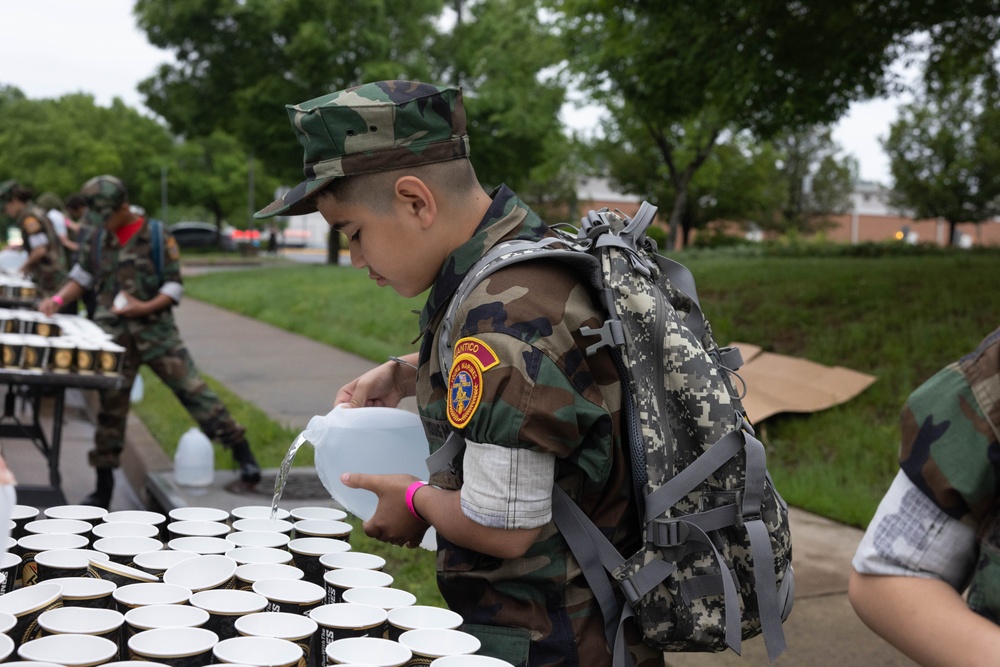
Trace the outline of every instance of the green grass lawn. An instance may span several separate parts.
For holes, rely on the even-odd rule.
[[[896,470],[899,412],[909,392],[938,369],[967,352],[1000,323],[1000,254],[950,254],[943,256],[860,258],[789,258],[681,257],[697,278],[702,303],[721,345],[736,340],[760,345],[767,351],[799,356],[827,365],[839,365],[874,375],[878,381],[851,402],[815,414],[774,416],[757,425],[767,447],[769,468],[781,493],[790,503],[838,521],[865,527]],[[390,290],[378,290],[363,272],[335,266],[299,265],[210,273],[186,279],[187,294],[377,361],[414,349],[422,298],[404,300]],[[406,550],[368,539],[355,521],[354,549],[382,554],[399,587],[412,591],[423,604],[443,605],[434,583],[434,554],[423,550]],[[209,378],[238,421],[254,432],[254,446],[264,467],[277,467],[297,434],[270,421],[264,413]],[[195,423],[154,376],[145,371],[146,397],[135,409],[171,456],[181,434]],[[305,446],[296,457],[296,465],[311,465],[311,449]],[[217,451],[218,467],[230,465],[228,454]]]

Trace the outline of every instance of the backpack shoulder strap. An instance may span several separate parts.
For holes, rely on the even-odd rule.
[[[157,274],[159,283],[163,283],[164,250],[163,229],[163,225],[161,221],[157,219],[149,219],[152,242],[152,251],[153,259]]]

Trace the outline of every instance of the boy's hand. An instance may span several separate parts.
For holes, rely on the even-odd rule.
[[[372,369],[341,388],[336,395],[333,407],[346,403],[345,407],[397,407],[401,400],[415,394],[415,371],[395,362],[390,361]]]
[[[405,497],[406,490],[412,482],[417,481],[416,477],[402,474],[388,475],[377,475],[358,473],[344,473],[340,478],[342,483],[351,488],[365,489],[374,492],[378,498],[378,504],[374,514],[363,526],[366,535],[385,542],[410,548],[418,547],[429,525],[413,516],[407,508]]]

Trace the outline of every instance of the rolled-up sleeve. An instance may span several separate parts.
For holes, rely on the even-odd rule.
[[[173,300],[175,304],[179,304],[183,296],[184,289],[181,283],[173,281],[167,281],[159,288],[159,293],[165,294]]]
[[[75,264],[70,271],[67,277],[77,283],[86,290],[88,290],[92,288],[94,281],[94,277],[79,264]]]
[[[883,498],[856,551],[852,564],[855,570],[864,574],[925,577],[943,580],[960,592],[967,586],[975,565],[977,555],[975,529],[949,516],[915,485],[904,472],[900,471]]]
[[[556,457],[550,453],[467,441],[463,485],[461,492],[461,505],[463,513],[470,519],[486,527],[508,529],[530,529],[542,526],[551,521],[552,493]]]

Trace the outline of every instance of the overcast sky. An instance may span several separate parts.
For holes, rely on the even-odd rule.
[[[159,64],[173,60],[171,53],[154,48],[136,27],[131,11],[134,0],[3,0],[3,23],[11,27],[0,39],[0,84],[15,85],[31,99],[55,97],[74,92],[93,94],[98,104],[106,106],[117,96],[132,107],[144,109],[136,84],[151,75]],[[890,183],[888,161],[878,141],[887,134],[890,123],[896,118],[896,101],[882,100],[852,106],[851,110],[835,127],[834,138],[846,152],[859,159],[861,179]],[[593,127],[593,113],[567,108],[564,117],[567,123],[582,128]]]

